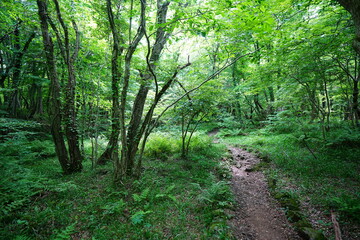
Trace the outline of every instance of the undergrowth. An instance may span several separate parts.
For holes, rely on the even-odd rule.
[[[23,133],[30,129],[25,127],[12,131],[8,131],[0,143],[0,149],[3,154],[1,164],[1,194],[0,239],[195,239],[232,239],[231,234],[226,222],[227,218],[226,209],[232,206],[231,191],[227,181],[229,173],[218,163],[224,151],[224,146],[213,146],[207,137],[195,136],[188,158],[184,160],[179,157],[179,141],[176,137],[159,133],[152,136],[145,153],[143,175],[138,179],[124,179],[120,185],[113,185],[112,164],[91,169],[91,160],[84,160],[84,172],[71,175],[62,175],[59,164],[54,154],[52,141],[34,138],[34,134]],[[14,123],[1,123],[5,125],[17,125]]]

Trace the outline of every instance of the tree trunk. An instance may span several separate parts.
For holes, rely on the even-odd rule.
[[[360,1],[358,0],[337,0],[340,4],[342,6],[351,14],[354,23],[355,29],[355,38],[353,42],[353,47],[354,49],[360,57]]]
[[[133,110],[128,130],[126,147],[126,154],[125,159],[126,157],[125,166],[126,172],[128,175],[132,175],[134,164],[136,154],[141,137],[142,134],[138,132],[140,127],[144,108],[147,96],[149,89],[145,84],[141,85],[133,105]]]
[[[274,88],[271,86],[269,86],[268,89],[269,90],[270,102],[275,102]]]
[[[162,93],[158,91],[159,86],[156,79],[155,70],[162,51],[170,34],[165,31],[164,27],[159,27],[156,32],[156,39],[152,48],[150,48],[148,36],[147,35],[148,49],[148,53],[146,58],[148,67],[145,74],[141,75],[143,84],[141,85],[133,105],[131,118],[128,129],[128,136],[126,133],[123,116],[124,117],[126,98],[128,80],[126,77],[124,80],[121,105],[122,116],[121,123],[122,128],[121,135],[122,148],[121,157],[121,161],[124,172],[128,175],[132,175],[135,162],[135,158],[140,141],[152,117],[154,109],[161,97]],[[142,117],[146,101],[149,88],[148,85],[151,80],[155,80],[155,98],[143,121],[142,122]],[[166,23],[166,18],[168,7],[170,3],[169,1],[161,2],[163,1],[159,0],[157,2],[158,11],[157,9],[157,24],[162,24]],[[141,22],[137,35],[142,37],[145,33],[145,20],[144,15],[145,5],[143,1],[141,1],[142,5]],[[127,56],[126,62],[130,62],[129,56]],[[129,66],[124,69],[130,69],[130,64]]]
[[[60,88],[59,81],[56,68],[56,62],[54,54],[54,45],[52,39],[49,34],[48,28],[47,17],[47,6],[45,0],[37,0],[39,18],[40,18],[43,41],[47,65],[47,70],[48,76],[50,80],[50,93],[49,104],[48,108],[50,120],[51,129],[51,133],[55,144],[55,148],[57,156],[61,166],[64,173],[70,173],[69,165],[68,156],[63,135],[63,131],[61,126],[62,118],[61,110],[60,93]]]
[[[359,89],[358,85],[359,81],[355,80],[353,82],[353,96],[352,109],[354,116],[354,121],[356,126],[359,126],[360,115],[360,111],[358,102],[359,94]]]
[[[13,92],[11,95],[9,105],[9,111],[12,116],[17,117],[17,111],[19,107],[20,109],[19,91],[18,87],[20,79],[21,71],[21,62],[22,56],[20,46],[20,32],[18,26],[15,29],[14,33],[15,39],[14,49],[15,53],[14,62],[14,66],[13,64],[14,69],[12,77],[12,84]]]
[[[17,26],[14,32],[15,38],[15,42],[14,47],[15,51],[13,63],[11,67],[11,68],[15,69],[13,70],[12,81],[12,85],[13,91],[10,98],[9,107],[9,111],[12,116],[17,117],[18,115],[18,110],[21,106],[20,99],[20,93],[19,89],[21,74],[22,63],[22,59],[24,54],[27,50],[30,44],[35,36],[35,33],[30,34],[30,35],[23,48],[24,49],[21,49],[20,42],[20,33],[19,29],[17,24]]]
[[[30,103],[30,108],[29,106],[30,113],[28,117],[31,118],[35,117],[33,116],[35,115],[39,115],[43,114],[43,107],[42,90],[42,86],[36,85],[38,84],[33,83],[29,91]]]
[[[123,85],[121,94],[120,111],[120,131],[122,147],[121,156],[121,167],[123,173],[132,174],[132,169],[134,162],[136,151],[139,143],[135,144],[138,126],[134,126],[134,115],[139,115],[135,111],[140,111],[139,121],[141,121],[143,111],[143,106],[140,102],[141,98],[144,98],[144,103],[145,103],[148,87],[145,87],[145,85],[141,85],[141,86],[135,101],[132,118],[130,122],[129,129],[131,137],[128,138],[125,123],[125,110],[127,99],[127,95],[130,77],[130,73],[132,60],[133,55],[145,33],[146,29],[146,17],[145,19],[146,2],[145,0],[141,1],[141,6],[140,21],[136,36],[134,40],[130,43],[126,53],[125,60],[125,67]],[[132,166],[130,168],[131,170],[128,170],[128,166]],[[130,19],[130,28],[131,24],[132,19]],[[135,109],[138,107],[142,108],[142,109]],[[115,170],[120,172],[120,169]],[[129,36],[129,42],[131,41]],[[134,143],[129,143],[129,141]]]
[[[65,131],[68,142],[68,148],[70,159],[71,172],[78,172],[82,170],[82,163],[83,157],[80,150],[79,143],[79,139],[77,129],[76,119],[75,100],[75,75],[73,66],[70,63],[68,66],[68,83],[66,89],[65,106],[64,113],[66,117],[65,120],[66,123],[65,127]]]
[[[72,21],[73,28],[75,33],[76,37],[75,43],[73,48],[73,52],[71,55],[71,51],[68,27],[64,21],[61,13],[59,4],[57,0],[53,0],[55,7],[58,21],[63,31],[63,40],[55,24],[52,25],[53,28],[57,35],[57,39],[61,52],[65,64],[67,68],[67,82],[65,94],[64,118],[65,122],[65,132],[67,139],[69,155],[70,159],[69,164],[69,172],[78,172],[82,170],[82,163],[83,157],[80,150],[79,143],[78,130],[77,132],[75,101],[75,93],[76,81],[74,63],[77,57],[80,46],[80,35],[76,25],[75,21]],[[51,21],[49,17],[47,18]]]
[[[121,76],[119,64],[119,57],[122,55],[124,48],[120,46],[120,41],[122,41],[116,29],[115,21],[112,10],[111,0],[107,0],[107,13],[109,22],[113,37],[113,44],[111,65],[112,67],[112,86],[111,84],[112,92],[112,113],[111,126],[112,130],[107,147],[103,154],[98,158],[97,164],[104,165],[108,160],[113,159],[118,161],[119,157],[118,156],[118,143],[120,131],[120,121],[121,113],[119,101],[119,84]],[[119,163],[115,161],[115,165],[119,165]],[[121,173],[116,173],[117,171],[115,170],[115,175]]]

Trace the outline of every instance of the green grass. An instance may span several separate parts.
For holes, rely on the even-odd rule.
[[[10,137],[2,139],[0,143],[0,151],[4,154],[1,163],[1,196],[0,239],[7,239],[97,239],[231,239],[231,234],[226,222],[228,218],[225,210],[232,207],[232,196],[228,181],[228,172],[218,164],[224,150],[224,146],[213,146],[208,138],[196,135],[190,153],[186,160],[180,159],[178,151],[178,139],[166,134],[157,134],[168,140],[159,144],[156,140],[158,136],[153,136],[145,153],[144,170],[140,179],[124,179],[121,184],[114,186],[111,164],[91,170],[91,160],[84,160],[84,172],[71,175],[62,175],[59,164],[53,154],[53,147],[51,141],[31,142],[21,128]],[[161,153],[157,156],[154,152]]]
[[[305,136],[311,136],[304,139],[304,132],[283,133],[285,134],[271,132],[267,129],[255,131],[245,136],[227,137],[223,138],[223,142],[234,145],[244,146],[251,151],[257,151],[260,156],[270,160],[275,165],[276,169],[269,170],[275,178],[281,176],[293,184],[297,185],[297,192],[300,196],[310,198],[311,202],[315,205],[321,206],[324,210],[334,210],[340,212],[343,220],[347,219],[351,219],[356,222],[360,223],[360,148],[356,147],[356,143],[360,142],[360,134],[354,130],[351,134],[346,128],[334,128],[328,135],[326,141],[321,140],[321,132],[314,130],[307,131]]]

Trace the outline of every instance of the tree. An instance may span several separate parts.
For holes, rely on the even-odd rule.
[[[54,0],[58,20],[62,28],[64,35],[64,42],[63,42],[59,31],[49,15],[46,1],[41,0],[37,0],[38,12],[40,18],[43,41],[45,52],[48,71],[48,76],[51,81],[50,88],[49,114],[51,127],[51,132],[53,137],[58,158],[64,172],[67,173],[77,172],[82,170],[82,158],[78,142],[78,136],[76,122],[76,115],[74,102],[75,96],[75,77],[74,62],[77,56],[79,49],[79,33],[77,29],[76,23],[72,21],[73,27],[76,34],[76,38],[74,51],[71,55],[70,42],[68,28],[63,19],[58,1]],[[64,62],[67,67],[68,80],[66,88],[64,113],[61,112],[62,107],[61,98],[61,88],[56,66],[56,60],[54,52],[54,44],[52,38],[49,33],[49,24],[50,24],[55,33]],[[66,148],[64,138],[62,132],[62,119],[64,119],[66,123],[65,129],[68,145],[68,151]]]
[[[355,38],[353,42],[353,46],[358,55],[360,55],[360,2],[356,0],[337,0],[337,2],[347,10],[351,15],[354,23],[355,31]]]
[[[123,45],[124,43],[123,39],[117,29],[117,27],[115,24],[115,19],[112,8],[112,4],[111,0],[106,0],[106,7],[107,15],[113,39],[112,54],[111,66],[112,78],[112,82],[111,86],[112,92],[112,111],[111,126],[112,130],[107,147],[103,154],[101,155],[97,161],[97,164],[105,164],[107,160],[112,159],[119,165],[118,141],[120,132],[120,121],[121,113],[119,99],[119,86],[121,75],[119,65],[119,59],[123,53],[124,49]]]
[[[189,153],[190,145],[192,138],[200,123],[206,119],[211,119],[212,115],[216,114],[217,109],[217,105],[220,100],[220,88],[216,88],[216,83],[211,84],[211,85],[204,87],[193,94],[192,93],[192,97],[189,93],[186,98],[182,99],[177,105],[174,109],[174,118],[181,127],[181,157],[186,159]],[[187,93],[186,89],[181,85],[186,94]]]
[[[107,1],[107,9],[109,22],[113,37],[113,57],[112,62],[113,90],[113,129],[107,149],[100,158],[102,160],[112,157],[115,162],[115,179],[118,180],[126,174],[132,176],[135,163],[135,159],[139,144],[142,138],[147,130],[152,118],[154,110],[161,99],[171,85],[180,70],[189,65],[189,63],[177,68],[169,79],[166,79],[164,84],[160,85],[156,71],[162,51],[171,33],[173,27],[167,23],[167,13],[170,2],[158,0],[156,5],[157,9],[156,14],[156,29],[154,35],[155,41],[151,45],[151,40],[146,31],[146,1],[142,0],[140,3],[140,9],[139,26],[134,39],[131,39],[131,18],[129,21],[129,45],[126,51],[124,62],[124,74],[119,74],[122,70],[116,65],[122,61],[118,59],[123,50],[119,48],[119,44],[122,40],[122,33],[117,32],[115,25],[114,16],[111,7],[111,1]],[[128,95],[134,52],[136,51],[141,40],[145,36],[147,44],[146,50],[146,60],[144,69],[138,69],[140,78],[139,81],[140,85],[134,99],[131,110],[131,116],[127,127],[126,124],[126,107],[129,103]],[[147,109],[145,109],[148,95],[152,85],[155,94]],[[119,130],[120,130],[121,152],[120,158],[117,156],[116,149]],[[113,82],[117,82],[122,77],[122,87],[120,96]]]
[[[25,3],[19,2],[11,4],[7,2],[2,2],[0,8],[1,8],[0,13],[2,16],[2,25],[0,28],[0,69],[1,73],[0,78],[0,86],[2,90],[3,99],[0,100],[1,107],[11,116],[14,117],[27,118],[26,114],[23,110],[28,107],[26,95],[26,90],[24,92],[24,87],[26,88],[26,78],[29,76],[25,73],[29,70],[29,65],[26,57],[31,55],[35,52],[34,45],[36,42],[35,28],[32,23],[33,17],[32,18],[33,8],[29,6],[29,9],[25,10]]]

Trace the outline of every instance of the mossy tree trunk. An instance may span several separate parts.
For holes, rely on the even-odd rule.
[[[43,0],[37,0],[39,19],[40,17],[42,35],[44,47],[47,66],[47,73],[50,80],[50,91],[48,111],[50,119],[51,131],[52,136],[55,144],[55,150],[59,161],[61,166],[64,173],[70,173],[69,164],[69,160],[64,138],[63,134],[63,130],[61,126],[62,118],[60,96],[60,87],[59,80],[56,68],[56,60],[54,54],[54,46],[53,41],[49,33],[47,18],[48,14],[46,2]]]
[[[120,126],[121,110],[119,100],[119,87],[121,76],[120,58],[124,50],[122,46],[124,42],[117,30],[115,23],[114,15],[112,9],[112,4],[111,0],[107,0],[106,3],[107,14],[109,23],[113,38],[112,53],[111,65],[112,79],[111,83],[112,95],[112,111],[111,128],[111,132],[108,144],[106,149],[97,161],[97,164],[104,165],[108,160],[112,159],[115,160],[115,165],[118,165],[119,153],[119,148],[118,144],[120,132]]]
[[[80,150],[75,107],[75,89],[76,83],[74,63],[77,57],[80,46],[80,35],[74,20],[72,23],[76,40],[71,54],[71,48],[68,27],[62,17],[59,4],[57,0],[53,0],[55,7],[58,21],[63,33],[57,27],[50,17],[47,10],[47,5],[45,1],[39,0],[37,2],[38,6],[44,45],[48,70],[48,76],[51,80],[50,93],[49,115],[51,119],[51,123],[52,133],[56,147],[57,154],[62,167],[65,173],[70,173],[82,171],[82,163],[83,157]],[[61,55],[67,68],[67,84],[65,90],[65,97],[64,114],[61,113],[62,105],[60,100],[61,90],[56,65],[56,59],[54,53],[54,45],[51,37],[49,33],[48,23],[54,31],[60,49]],[[65,122],[65,134],[67,138],[68,150],[66,149],[62,126],[62,118]]]

